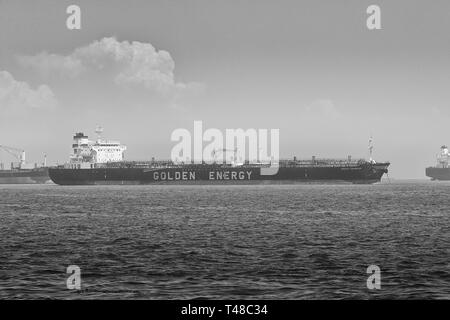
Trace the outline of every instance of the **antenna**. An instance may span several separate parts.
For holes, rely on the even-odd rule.
[[[96,135],[97,133],[97,138],[100,139],[101,139],[101,136],[104,130],[103,127],[102,127],[99,125],[97,125],[95,131]]]

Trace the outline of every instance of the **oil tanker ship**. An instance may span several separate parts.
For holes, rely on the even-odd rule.
[[[448,147],[444,145],[444,146],[441,147],[441,150],[437,157],[437,165],[434,167],[430,167],[426,168],[426,176],[431,178],[433,180],[438,180],[449,181],[450,179],[450,169],[449,164],[450,156]]]
[[[0,163],[0,184],[43,184],[49,182],[50,180],[46,163],[46,157],[44,157],[44,163],[39,168],[37,164],[27,164],[25,161],[25,151],[16,148],[0,145],[0,150],[5,151],[17,159],[20,162],[16,163],[12,162],[10,168],[6,170],[3,163]]]
[[[129,161],[124,161],[123,153],[127,148],[118,141],[111,141],[100,139],[91,142],[84,133],[76,133],[72,147],[73,151],[67,164],[55,167],[49,168],[49,176],[53,182],[60,185],[149,184],[157,183],[194,184],[227,184],[274,183],[325,183],[329,182],[336,183],[343,182],[347,183],[368,184],[379,182],[383,175],[388,172],[389,162],[378,163],[373,160],[353,160],[349,157],[343,160],[335,159],[321,159],[299,160],[295,158],[288,160],[280,160],[276,163],[253,163],[247,162],[239,164],[219,163],[206,164],[184,163],[176,163],[172,161],[157,161],[153,159],[145,162]]]

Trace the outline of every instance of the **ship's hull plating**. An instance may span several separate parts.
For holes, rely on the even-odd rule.
[[[430,168],[426,168],[426,176],[431,178],[433,180],[439,180],[446,181],[450,181],[450,168],[444,168],[428,167]]]
[[[50,179],[47,168],[40,168],[38,169],[33,169],[27,170],[29,169],[19,170],[0,170],[0,184],[43,184],[50,181]]]
[[[366,164],[361,166],[349,167],[280,167],[275,175],[261,175],[261,168],[248,166],[227,168],[217,168],[206,166],[202,168],[159,168],[155,169],[135,168],[104,168],[84,169],[50,168],[49,175],[52,181],[61,185],[101,185],[112,184],[116,185],[137,184],[220,184],[291,183],[355,183],[368,184],[378,182],[386,171],[389,164],[380,164],[374,165]]]

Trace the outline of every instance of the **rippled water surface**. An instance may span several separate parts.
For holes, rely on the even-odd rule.
[[[83,186],[79,187],[0,185],[0,298],[35,298],[164,299],[207,298],[281,299],[416,298],[450,298],[450,183],[403,183],[366,185],[164,186]],[[81,268],[82,292],[75,292],[66,288],[66,267],[74,264]],[[367,290],[367,267],[373,263],[381,268],[381,290]]]

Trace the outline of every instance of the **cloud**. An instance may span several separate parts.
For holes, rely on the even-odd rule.
[[[431,109],[431,116],[436,117],[442,117],[444,115],[442,111],[439,107],[435,106],[432,106]]]
[[[80,60],[74,57],[70,56],[64,56],[43,52],[33,56],[17,56],[18,61],[22,66],[27,67],[33,69],[37,71],[44,76],[47,77],[56,72],[69,77],[74,77],[80,74],[84,69]]]
[[[309,116],[315,116],[329,118],[337,118],[341,115],[332,100],[326,99],[318,99],[320,100],[316,100],[309,105],[304,108],[305,113]]]
[[[46,85],[39,85],[36,89],[32,89],[28,83],[15,80],[9,72],[5,71],[0,71],[0,109],[25,109],[29,108],[33,109],[52,108],[58,104],[55,96],[51,89]]]
[[[94,42],[88,45],[77,48],[68,55],[49,54],[44,52],[33,56],[19,56],[18,60],[21,65],[39,71],[42,75],[60,74],[70,77],[102,75],[108,77],[115,85],[122,86],[140,87],[154,91],[164,96],[170,96],[191,89],[196,91],[201,84],[177,82],[174,74],[175,64],[169,52],[162,50],[157,50],[149,43],[144,43],[136,41],[131,42],[125,41],[120,42],[113,38],[109,37]]]

